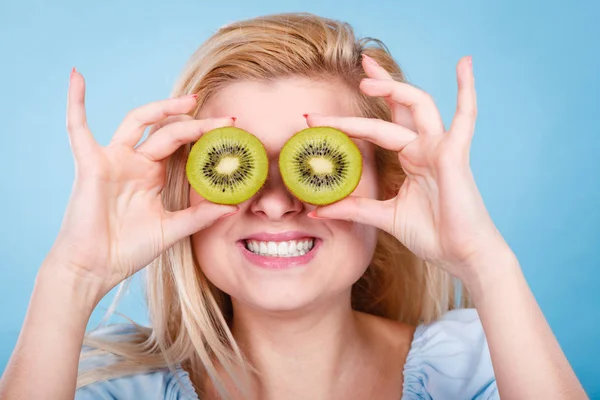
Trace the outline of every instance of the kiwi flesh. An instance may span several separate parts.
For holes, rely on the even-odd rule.
[[[246,131],[235,127],[222,127],[210,131],[202,135],[198,141],[192,146],[186,165],[186,174],[192,188],[206,200],[220,204],[238,204],[252,197],[263,185],[266,180],[268,172],[268,157],[264,147],[258,138]]]
[[[315,205],[326,205],[339,201],[353,192],[360,180],[362,172],[362,157],[360,151],[354,142],[344,133],[334,128],[328,127],[312,127],[300,131],[287,141],[280,152],[279,161],[280,172],[285,185],[292,194],[303,202]]]

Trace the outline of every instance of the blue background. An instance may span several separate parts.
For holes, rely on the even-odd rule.
[[[187,57],[216,29],[228,22],[267,13],[287,11],[307,11],[351,22],[359,35],[375,36],[386,42],[412,82],[433,94],[448,125],[455,108],[455,64],[462,55],[473,54],[480,114],[472,152],[472,168],[493,220],[519,257],[527,279],[569,359],[590,396],[600,398],[600,312],[600,240],[600,132],[597,121],[600,98],[599,2],[544,1],[407,1],[369,2],[350,0],[324,3],[318,0],[245,2],[161,1],[140,0],[123,2],[3,0],[0,6],[0,205],[5,214],[0,229],[0,372],[4,369],[22,323],[38,266],[54,242],[71,189],[73,166],[65,125],[64,111],[68,76],[73,65],[88,79],[88,119],[98,141],[106,145],[127,110],[169,95],[172,86]],[[138,284],[133,284],[118,309],[139,322],[147,322]],[[97,324],[111,299],[105,299],[89,323]]]

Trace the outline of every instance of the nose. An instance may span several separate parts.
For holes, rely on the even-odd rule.
[[[304,207],[302,202],[292,195],[287,189],[281,177],[277,160],[270,163],[270,169],[268,178],[263,187],[251,201],[250,209],[252,213],[260,217],[275,221],[292,218],[302,212]]]

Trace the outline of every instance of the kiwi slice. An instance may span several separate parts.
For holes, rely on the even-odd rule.
[[[362,156],[357,146],[346,134],[334,128],[328,127],[315,127],[302,130],[293,136],[283,147],[280,153],[279,162],[280,171],[285,184],[292,194],[302,201],[314,205],[326,205],[338,201],[352,193],[360,181],[362,170]]]
[[[193,189],[205,199],[218,204],[238,204],[252,197],[262,186],[267,178],[268,170],[268,157],[264,147],[258,138],[246,131],[235,127],[223,127],[206,132],[192,147],[186,165],[186,174]]]

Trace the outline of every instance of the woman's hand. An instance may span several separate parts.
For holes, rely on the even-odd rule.
[[[232,125],[232,118],[197,120],[185,115],[196,105],[196,96],[190,96],[160,101],[143,106],[130,112],[117,130],[108,146],[102,147],[94,139],[87,125],[84,101],[85,85],[83,77],[78,72],[72,71],[68,96],[67,123],[76,169],[74,186],[59,235],[49,255],[53,262],[48,264],[66,266],[70,271],[98,282],[103,295],[120,282],[144,267],[180,239],[204,228],[223,216],[236,211],[237,207],[219,205],[204,201],[196,206],[173,212],[164,209],[161,199],[161,193],[165,184],[167,158],[183,145],[197,140],[202,133],[217,127]],[[136,148],[146,128],[156,123],[160,127]]]
[[[337,203],[317,209],[313,215],[318,217],[349,220],[378,227],[392,234],[417,256],[440,267],[461,278],[482,266],[480,261],[494,258],[494,253],[510,251],[490,218],[474,180],[469,164],[469,152],[476,119],[476,96],[470,56],[465,57],[457,64],[458,90],[458,101],[456,114],[449,130],[445,130],[439,111],[430,95],[408,84],[394,81],[388,73],[371,58],[364,57],[363,66],[369,78],[361,81],[360,88],[366,95],[385,98],[392,111],[393,122],[355,117],[333,117],[310,114],[307,119],[309,126],[329,126],[338,128],[352,137],[367,140],[386,149],[397,151],[400,162],[407,176],[396,197],[385,201],[351,196]]]

